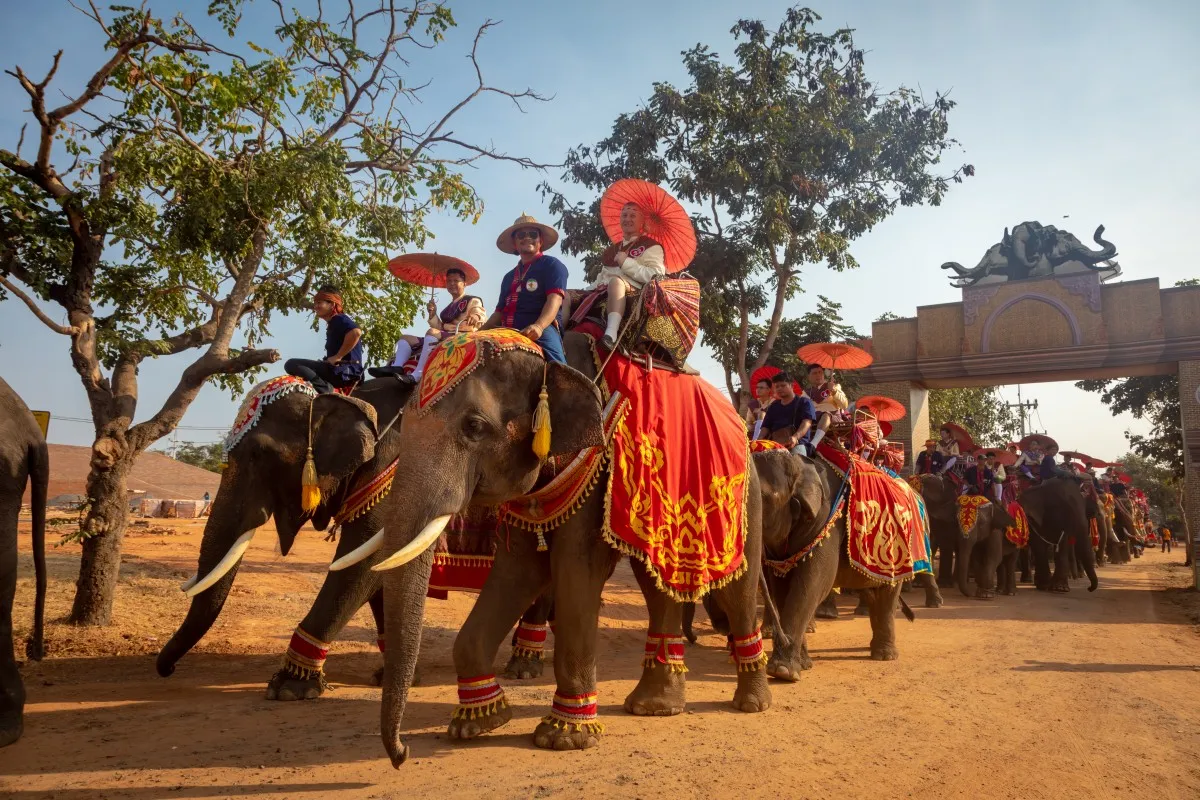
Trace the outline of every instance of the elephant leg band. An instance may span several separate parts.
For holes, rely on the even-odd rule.
[[[756,629],[754,633],[745,637],[735,638],[731,636],[729,640],[731,661],[737,664],[738,672],[750,672],[759,670],[767,663],[768,657],[764,647],[760,629]]]
[[[684,673],[688,671],[684,661],[684,641],[683,637],[662,634],[648,633],[645,645],[645,652],[642,663],[644,668],[651,668],[657,663],[664,665],[670,673]]]
[[[516,639],[513,649],[513,656],[542,661],[549,624],[535,624],[522,621],[517,626]]]
[[[330,644],[319,640],[305,632],[297,625],[292,636],[285,656],[284,665],[284,670],[303,679],[321,676]]]
[[[598,735],[604,733],[604,725],[598,722],[598,696],[596,692],[574,695],[564,695],[556,692],[553,698],[551,711],[542,721],[554,727],[573,732],[579,731]]]
[[[494,675],[482,676],[458,680],[458,691],[459,703],[453,714],[454,719],[473,719],[485,717],[507,707],[504,691],[497,682]]]

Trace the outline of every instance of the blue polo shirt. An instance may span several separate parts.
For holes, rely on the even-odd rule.
[[[556,258],[544,254],[528,265],[520,263],[506,274],[501,282],[500,293],[496,311],[502,315],[502,322],[505,327],[520,330],[534,323],[541,314],[548,297],[553,294],[565,296],[568,278],[568,271],[565,265]]]
[[[344,313],[338,313],[327,321],[325,350],[327,358],[336,355],[341,348],[346,335],[351,331],[360,328],[351,317]],[[363,353],[363,348],[361,339],[332,370],[341,379],[345,381],[353,381],[361,378],[363,371],[362,359]]]

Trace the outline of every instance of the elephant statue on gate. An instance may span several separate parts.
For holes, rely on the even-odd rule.
[[[409,757],[400,731],[419,646],[425,590],[433,561],[429,548],[450,516],[472,505],[500,505],[529,495],[546,465],[533,450],[535,420],[548,413],[550,442],[547,446],[554,463],[604,443],[601,396],[595,385],[597,369],[590,337],[571,332],[563,336],[569,366],[545,361],[526,344],[503,344],[494,330],[444,341],[425,371],[418,400],[410,403],[401,423],[398,448],[422,454],[423,471],[393,489],[378,507],[385,559],[374,567],[384,574],[384,618],[388,641],[400,643],[386,649],[381,719],[382,742],[396,768]],[[492,673],[496,652],[521,614],[546,588],[552,590],[555,622],[554,672],[557,686],[551,712],[534,730],[535,745],[554,750],[583,749],[598,744],[603,729],[595,720],[597,637],[602,588],[622,554],[602,534],[608,527],[605,490],[597,489],[580,495],[572,512],[538,535],[514,533],[496,554],[492,569],[452,648],[460,701],[447,730],[451,739],[473,739],[509,722],[513,713]],[[746,465],[744,567],[706,595],[729,617],[739,668],[732,704],[740,711],[767,710],[771,701],[757,621],[757,592],[761,571],[760,491],[753,461]],[[681,627],[683,604],[659,588],[660,576],[632,557],[633,570],[649,609],[651,639],[660,641],[669,656],[660,663],[649,645],[640,680],[623,704],[628,713],[652,716],[676,715],[686,708]],[[598,465],[595,486],[607,487],[610,464]]]
[[[1035,588],[1057,592],[1069,592],[1069,566],[1068,549],[1089,578],[1089,591],[1095,591],[1099,584],[1095,567],[1095,554],[1090,540],[1088,502],[1080,490],[1080,483],[1077,479],[1053,478],[1023,491],[1018,502],[1026,513],[1030,528],[1030,551],[1034,566]],[[1052,574],[1049,568],[1052,560],[1055,566]]]
[[[828,538],[814,548],[833,511],[832,506],[843,478],[825,460],[793,455],[783,450],[768,450],[754,455],[762,491],[763,549],[768,566],[764,571],[772,598],[779,609],[779,623],[784,636],[774,635],[767,671],[771,677],[791,681],[799,680],[801,671],[813,668],[807,647],[807,631],[818,607],[836,585],[844,590],[862,590],[867,600],[873,634],[869,653],[872,660],[887,661],[898,659],[894,615],[898,602],[911,621],[912,613],[900,598],[901,585],[878,584],[852,568],[846,556],[847,521],[842,515],[830,530]]]
[[[26,658],[39,661],[43,656],[43,621],[47,580],[44,548],[49,464],[46,442],[36,421],[23,401],[4,380],[0,378],[0,748],[19,740],[23,731],[24,685],[15,661],[12,616],[18,568],[17,544],[19,516],[26,487],[31,485],[32,536],[31,540],[36,582],[34,612],[31,635],[26,644]]]
[[[1120,266],[1111,260],[1118,254],[1114,245],[1103,238],[1104,226],[1099,226],[1094,233],[1094,241],[1102,247],[1099,251],[1088,248],[1072,234],[1052,226],[1030,221],[1019,224],[1010,233],[1006,227],[1002,240],[990,248],[975,267],[969,269],[956,262],[946,262],[941,265],[942,270],[953,270],[958,276],[950,278],[955,287],[972,286],[987,278],[1002,277],[1008,281],[1052,276],[1058,268],[1070,263],[1082,264],[1086,269],[1103,273],[1109,278],[1120,274]]]
[[[1014,565],[1019,551],[1005,536],[1006,530],[1016,524],[1006,509],[990,501],[980,505],[976,512],[975,521],[969,530],[963,531],[959,517],[959,498],[956,486],[949,479],[939,475],[920,475],[920,480],[930,522],[932,540],[939,555],[938,584],[944,587],[956,585],[964,596],[993,600],[1000,570]],[[1001,583],[1003,594],[1015,594],[1015,584]],[[970,590],[971,575],[975,580],[975,591]]]
[[[287,556],[301,527],[310,521],[317,531],[326,530],[351,486],[380,473],[401,454],[396,423],[376,442],[377,434],[400,414],[413,388],[391,377],[363,382],[349,398],[334,393],[313,398],[303,391],[293,391],[261,405],[256,421],[227,453],[228,462],[205,526],[196,575],[182,587],[192,599],[186,618],[157,656],[157,672],[165,678],[173,674],[178,661],[204,637],[220,613],[232,587],[243,554],[257,528],[274,518],[281,553]],[[381,650],[385,648],[381,575],[369,568],[380,559],[367,554],[382,523],[379,511],[370,508],[364,515],[341,526],[334,562],[345,567],[328,573],[312,605],[294,632],[282,666],[267,682],[266,697],[270,700],[314,699],[325,693],[324,658],[330,644],[365,602],[370,604]],[[310,516],[301,510],[301,472],[310,440],[321,488],[322,502]],[[516,649],[507,671],[515,677],[538,677],[541,673],[541,658],[517,654]],[[533,627],[544,627],[550,606],[534,604],[522,619]],[[382,666],[375,679],[382,680]]]

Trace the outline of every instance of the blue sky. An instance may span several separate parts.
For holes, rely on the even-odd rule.
[[[870,77],[879,87],[910,86],[949,92],[958,105],[951,117],[951,134],[963,148],[948,155],[947,164],[973,163],[978,175],[952,190],[940,208],[903,209],[852,245],[861,269],[839,274],[811,265],[801,278],[805,291],[787,305],[789,315],[802,314],[822,293],[844,304],[848,320],[863,332],[885,310],[911,317],[917,306],[960,299],[938,266],[947,259],[973,265],[1005,228],[1029,219],[1065,227],[1087,242],[1096,226],[1104,223],[1129,280],[1158,276],[1163,286],[1199,273],[1192,234],[1199,211],[1200,161],[1193,150],[1200,119],[1200,4],[1185,2],[892,2],[888,0],[842,0],[814,5],[828,27],[853,26]],[[418,77],[433,79],[419,113],[436,113],[458,97],[471,80],[466,54],[476,26],[488,17],[503,21],[481,45],[480,55],[489,83],[508,88],[532,87],[554,100],[529,106],[523,116],[496,97],[476,105],[454,127],[462,137],[548,162],[559,161],[570,146],[606,136],[614,117],[647,99],[655,80],[686,84],[679,52],[701,41],[725,56],[733,50],[728,30],[739,16],[777,23],[788,3],[745,0],[735,5],[665,2],[636,4],[451,2],[459,26],[437,52],[413,65]],[[487,204],[479,226],[437,218],[430,248],[466,258],[484,275],[473,291],[491,302],[510,260],[494,249],[495,234],[523,212],[550,217],[534,187],[546,176],[504,164],[486,164],[469,175]],[[0,373],[35,407],[68,417],[89,417],[84,393],[68,361],[68,341],[42,327],[17,300],[0,303]],[[0,34],[0,61],[40,77],[57,47],[67,51],[55,84],[73,95],[102,58],[93,25],[63,1],[9,5]],[[1096,398],[1064,384],[1044,384],[1023,390],[1040,401],[1038,424],[1067,446],[1111,458],[1125,451],[1124,429],[1142,424],[1111,416]],[[143,364],[138,419],[150,416],[171,390],[189,355]],[[323,339],[302,316],[276,321],[272,345],[286,356],[319,354]],[[183,425],[221,429],[231,421],[237,401],[212,386],[205,388],[184,419]],[[14,148],[27,100],[13,79],[0,75],[0,147]],[[91,426],[62,420],[51,423],[51,442],[90,445]],[[258,2],[245,19],[253,39],[270,40],[269,4]],[[705,352],[692,359],[711,381],[723,387],[722,374]],[[182,430],[179,440],[216,441],[219,431]],[[198,14],[207,3],[196,0],[178,5]],[[582,265],[565,258],[574,275],[582,282]]]

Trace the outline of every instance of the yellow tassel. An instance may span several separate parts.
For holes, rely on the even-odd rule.
[[[539,396],[539,401],[533,417],[533,430],[534,434],[533,447],[534,454],[540,459],[545,459],[550,451],[552,430],[551,425],[547,386],[543,384]]]
[[[302,510],[307,513],[315,510],[321,502],[321,492],[317,480],[317,475],[311,447],[308,447],[307,453],[302,473],[301,502]]]

